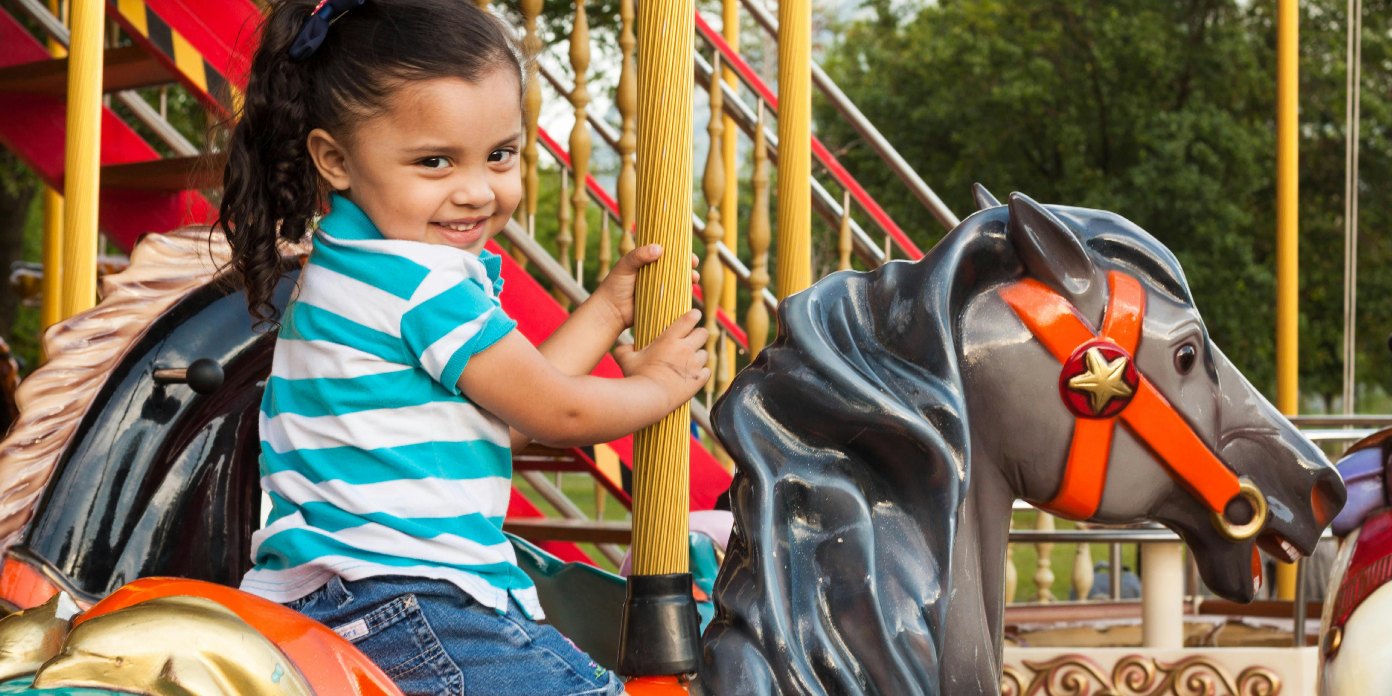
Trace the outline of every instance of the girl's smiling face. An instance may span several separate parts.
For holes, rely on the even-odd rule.
[[[323,129],[315,129],[308,137],[307,147],[322,177],[361,208],[386,238],[447,245],[476,253],[506,225],[520,201],[522,189],[519,161],[522,122],[518,76],[504,68],[491,70],[478,83],[456,78],[437,78],[401,84],[392,92],[390,109],[357,122],[344,139],[336,139]]]

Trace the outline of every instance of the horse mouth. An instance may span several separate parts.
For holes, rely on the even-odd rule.
[[[1258,535],[1256,542],[1258,546],[1270,556],[1287,563],[1295,563],[1306,555],[1289,540],[1278,532],[1274,531],[1265,531]]]

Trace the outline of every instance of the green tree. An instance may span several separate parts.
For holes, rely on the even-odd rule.
[[[884,10],[846,29],[843,40],[829,52],[828,69],[909,161],[958,213],[971,211],[970,184],[978,180],[1002,196],[1014,189],[1040,200],[1115,210],[1154,234],[1178,254],[1214,339],[1263,390],[1274,388],[1274,316],[1275,36],[1272,3],[1199,0],[1163,3],[1136,0],[943,0],[923,6],[909,21],[897,22]],[[1306,393],[1328,395],[1338,390],[1341,304],[1338,232],[1342,229],[1343,2],[1316,0],[1305,4],[1302,153],[1302,376]],[[820,132],[903,225],[923,243],[932,243],[943,233],[856,136],[823,105],[817,110]],[[1387,75],[1365,68],[1364,180],[1387,173],[1385,122]],[[1383,0],[1365,8],[1371,21],[1365,28],[1365,67],[1387,54],[1389,14]],[[1384,280],[1364,282],[1361,317],[1390,317]],[[1385,328],[1367,321],[1363,375],[1374,359],[1386,367]],[[1364,234],[1365,270],[1388,260],[1385,240]],[[1385,212],[1364,207],[1363,230],[1384,229]]]

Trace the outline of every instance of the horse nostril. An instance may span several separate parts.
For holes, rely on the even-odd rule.
[[[1330,523],[1337,515],[1342,508],[1347,498],[1347,490],[1336,472],[1332,469],[1321,472],[1311,492],[1311,508],[1317,525],[1322,528]]]

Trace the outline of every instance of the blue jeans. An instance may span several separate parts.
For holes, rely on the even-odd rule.
[[[505,615],[481,605],[450,582],[421,578],[386,576],[348,582],[336,577],[320,589],[286,605],[336,630],[374,661],[407,696],[537,694],[603,696],[623,694],[624,688],[619,676],[597,664],[552,627],[530,620],[511,599]]]

